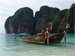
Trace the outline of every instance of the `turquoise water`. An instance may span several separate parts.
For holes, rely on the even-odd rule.
[[[19,35],[9,34],[1,34],[0,37],[0,56],[75,56],[75,37],[74,36],[75,34],[67,34],[67,43],[64,43],[64,39],[60,42],[62,43],[52,43],[48,45],[35,44],[27,43],[19,41],[18,36]]]

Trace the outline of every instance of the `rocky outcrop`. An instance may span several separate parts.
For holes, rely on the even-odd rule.
[[[75,4],[72,4],[72,6],[70,7],[70,9],[65,9],[60,11],[60,12],[57,13],[54,13],[53,15],[52,14],[45,14],[41,16],[41,18],[38,21],[36,25],[36,30],[37,30],[37,32],[41,32],[42,30],[45,31],[45,29],[48,27],[48,22],[52,22],[53,23],[53,27],[52,30],[50,31],[51,33],[63,32],[67,24],[70,24],[70,28],[69,28],[69,31],[68,31],[69,33],[74,33],[75,31],[74,29],[75,29],[75,24],[74,23],[75,22],[74,14],[75,12],[74,12],[75,9],[74,8],[75,8]],[[52,11],[50,13],[52,13]],[[48,10],[47,10],[48,11]],[[49,13],[49,12],[48,13]]]
[[[11,18],[13,17],[9,17],[6,21],[5,24],[5,28],[7,34],[8,32],[8,34],[13,32],[10,30],[10,18]]]
[[[61,22],[65,15],[68,10],[69,9],[65,9],[65,10],[60,11],[58,14],[53,16],[52,18],[55,18],[52,20],[53,26],[52,31],[51,32],[55,33],[59,32],[58,28]]]
[[[50,18],[54,15],[59,13],[61,11],[57,8],[54,8],[46,6],[42,6],[40,9],[40,11],[36,12],[35,18],[37,22],[36,25],[36,31],[39,32],[45,31],[45,30],[48,26],[48,22],[52,21],[54,19]]]
[[[42,6],[39,11],[38,10],[35,14],[35,19],[36,23],[39,19],[42,19],[40,18],[44,15],[48,15],[51,16],[55,14],[58,14],[60,10],[58,8],[54,8],[46,6]]]
[[[45,30],[48,26],[48,22],[52,22],[53,23],[53,27],[51,31],[49,32],[55,33],[59,32],[63,32],[68,22],[70,25],[70,27],[68,32],[70,33],[74,33],[75,31],[75,23],[74,25],[75,20],[74,16],[75,10],[74,12],[75,8],[75,4],[71,4],[73,5],[69,8],[71,9],[65,9],[60,11],[58,8],[54,8],[46,6],[42,6],[39,11],[36,12],[34,17],[33,12],[33,10],[27,7],[21,8],[20,9],[16,11],[14,15],[9,17],[8,18],[5,23],[5,29],[7,34],[12,33],[18,33],[22,32],[29,33],[33,35],[35,32],[35,35],[37,31],[37,33],[40,32],[45,31]]]
[[[74,16],[75,10],[75,4],[72,4],[70,8],[66,13],[63,19],[62,20],[62,21],[59,27],[59,32],[60,30],[64,30],[64,29],[67,23],[70,24],[70,27],[68,31],[70,33],[75,33],[75,29],[74,31],[75,27],[75,23],[74,25],[75,20]]]
[[[6,33],[20,33],[21,31],[28,32],[32,32],[33,30],[33,24],[34,18],[33,17],[33,13],[32,9],[31,9],[27,7],[23,8],[22,8],[17,11],[16,12],[13,16],[10,17],[6,20],[5,25]]]

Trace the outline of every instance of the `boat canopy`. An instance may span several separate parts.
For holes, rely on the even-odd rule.
[[[22,33],[19,35],[26,35],[26,33]]]

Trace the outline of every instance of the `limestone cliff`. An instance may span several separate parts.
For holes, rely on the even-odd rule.
[[[62,21],[59,27],[59,32],[60,30],[64,30],[64,29],[67,23],[70,24],[70,27],[68,31],[70,33],[75,33],[75,29],[74,31],[75,27],[75,23],[74,25],[75,20],[74,15],[75,17],[74,13],[75,15],[75,4],[72,4],[70,8],[66,13],[63,19],[62,20]]]
[[[42,30],[45,31],[45,29],[48,27],[48,22],[51,22],[53,19],[51,18],[53,15],[58,14],[60,11],[58,8],[52,8],[53,7],[43,6],[40,8],[40,11],[37,12],[35,16],[35,19],[38,19],[36,20],[38,22],[36,23],[36,30],[37,32],[42,32]],[[38,21],[37,20],[38,20]]]
[[[14,15],[8,18],[5,23],[5,27],[6,33],[20,33],[21,31],[28,32],[32,32],[34,30],[33,27],[34,26],[33,23],[34,20],[33,15],[33,10],[27,7],[23,7],[25,8],[22,8],[16,11]]]
[[[60,10],[60,9],[47,6],[42,6],[38,12],[37,10],[34,17],[33,12],[33,10],[32,9],[27,7],[21,8],[15,12],[16,13],[12,16],[8,17],[5,23],[5,29],[7,34],[12,33],[18,33],[22,32],[29,33],[38,32],[36,33],[40,32],[45,31],[45,30],[48,26],[48,22],[52,22],[53,24],[53,29],[49,32],[55,33],[59,32],[63,32],[65,28],[67,23],[71,24],[70,25],[69,31],[67,32],[71,33],[75,33],[75,23],[74,25],[75,20],[74,16],[75,12],[75,4],[72,4],[70,8],[68,9]]]

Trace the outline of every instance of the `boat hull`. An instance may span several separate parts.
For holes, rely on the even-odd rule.
[[[20,40],[25,42],[36,43],[45,43],[46,45],[47,41],[45,39],[45,33],[41,34],[28,37],[24,37],[26,38],[19,37]],[[62,39],[64,35],[63,33],[58,33],[60,34],[53,35],[49,37],[49,42],[61,42]]]

